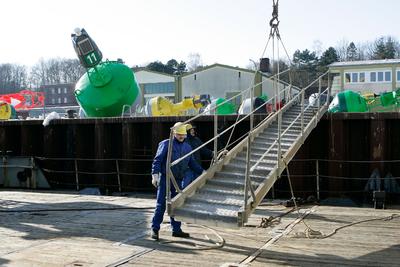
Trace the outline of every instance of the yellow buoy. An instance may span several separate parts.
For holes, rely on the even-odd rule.
[[[11,118],[12,112],[11,107],[8,103],[0,101],[0,120],[7,120]]]

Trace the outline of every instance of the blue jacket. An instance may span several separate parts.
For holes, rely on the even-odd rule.
[[[168,138],[159,143],[156,155],[153,161],[152,168],[152,174],[161,173],[161,175],[165,177],[166,173],[166,165],[168,149],[169,142]],[[186,171],[190,168],[196,173],[201,174],[203,171],[203,169],[194,159],[192,154],[191,156],[187,157],[180,162],[176,165],[171,168],[174,176],[177,180],[181,180],[184,178]],[[179,142],[174,137],[172,148],[171,163],[192,151],[191,147],[188,143],[184,142]]]
[[[201,148],[193,154],[195,161],[201,165],[201,160],[204,159],[209,159],[213,158],[213,151],[212,151],[206,147],[203,147]],[[203,143],[198,136],[191,136],[189,133],[187,137],[185,140],[191,147],[192,149],[193,150],[204,144]]]

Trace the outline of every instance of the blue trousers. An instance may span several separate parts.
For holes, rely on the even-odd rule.
[[[185,176],[182,182],[182,188],[185,188],[196,179],[199,175],[195,173],[191,170],[187,170],[189,171],[186,171]]]
[[[166,208],[166,178],[163,174],[160,179],[160,184],[157,191],[157,199],[156,206],[154,214],[152,221],[152,229],[158,231],[163,220],[164,215]],[[170,217],[170,222],[172,227],[172,231],[175,232],[180,232],[181,230],[181,223],[180,221],[176,221],[173,217]],[[173,185],[171,181],[170,191],[171,189],[171,198],[173,198],[177,193],[174,186]],[[179,186],[182,188],[182,181],[177,181]]]

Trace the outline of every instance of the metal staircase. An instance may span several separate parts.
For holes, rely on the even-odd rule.
[[[329,90],[321,91],[321,76],[319,80],[319,90],[317,103],[313,106],[306,104],[304,100],[304,94],[307,87],[302,90],[295,96],[281,109],[275,112],[256,127],[249,132],[248,136],[227,153],[225,157],[219,160],[205,173],[183,190],[174,198],[167,201],[168,213],[180,220],[207,225],[234,227],[242,226],[253,211],[266,195],[289,162],[294,156],[328,108]],[[323,94],[328,95],[325,99],[321,100]]]

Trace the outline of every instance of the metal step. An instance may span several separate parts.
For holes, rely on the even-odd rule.
[[[274,142],[276,139],[276,137],[271,136],[267,136],[259,135],[253,140],[256,141],[256,139],[265,142]],[[284,142],[288,143],[293,142],[297,139],[297,136],[291,136],[285,137],[285,136],[281,138],[281,141]]]
[[[183,203],[173,209],[173,216],[179,220],[181,219],[185,221],[208,225],[235,227],[242,224],[247,217],[254,209],[248,205],[246,208],[248,212],[244,212],[244,202],[245,175],[247,164],[247,153],[245,144],[241,144],[237,149],[235,156],[228,159],[223,166],[219,166],[212,177],[206,177],[205,183],[201,184],[200,187],[189,190],[184,201],[176,203]],[[256,193],[256,199],[260,199],[270,190],[278,174],[277,163],[278,144],[275,144],[250,175],[251,184]],[[300,105],[294,103],[294,106],[288,108],[282,115],[281,133],[287,129],[287,131],[281,139],[281,152],[283,156],[288,150],[299,146],[293,146],[298,139],[301,133],[301,119],[296,120],[288,130],[287,127],[294,121],[301,111]],[[252,142],[250,154],[250,167],[254,166],[275,141],[277,139],[278,123],[274,121],[259,132]],[[306,127],[316,114],[316,109],[310,108],[304,112],[303,128]]]
[[[300,131],[301,129],[301,125],[300,125],[295,124],[291,125],[288,131],[293,130],[291,131],[296,131],[296,130]],[[275,125],[273,126],[268,128],[268,130],[271,130],[272,132],[276,131],[277,133],[278,128],[277,124],[275,127]],[[282,132],[288,128],[289,124],[285,126],[282,125],[281,129],[281,133]]]
[[[283,118],[282,121],[282,125],[288,125],[292,124],[293,121],[293,124],[301,126],[301,118],[297,118],[297,120],[295,121],[296,118]],[[304,117],[303,124],[305,126],[313,119],[311,118]]]
[[[305,105],[304,104],[304,108],[305,112],[317,112],[318,108],[316,107]],[[296,105],[292,107],[288,110],[293,111],[295,111],[299,113],[300,113],[302,108],[301,109],[301,105]]]
[[[288,130],[285,132],[292,132],[297,135],[301,130],[301,124],[299,121],[297,124],[297,122],[291,125],[291,121],[290,123],[282,124],[280,129],[281,133],[286,130]],[[264,133],[276,133],[277,135],[278,130],[278,126],[276,125],[271,125],[270,127],[264,130]],[[303,125],[303,129],[308,125],[309,121],[304,121]]]
[[[239,153],[238,154],[235,158],[235,159],[245,161],[247,160],[247,152],[245,151],[243,151]],[[251,160],[257,160],[265,153],[263,153],[256,151],[252,151],[251,156]],[[269,153],[266,155],[265,155],[264,159],[268,160],[272,160],[276,161],[277,157],[277,154]]]
[[[214,176],[216,178],[231,178],[235,179],[240,178],[240,179],[244,178],[244,174],[240,172],[236,172],[234,171],[230,172],[224,171],[218,171],[220,172],[216,172]],[[266,177],[265,175],[259,175],[254,174],[250,175],[251,178],[258,181],[261,181],[267,178]]]
[[[274,141],[273,142],[269,141],[261,140],[256,140],[256,138],[253,142],[254,145],[257,146],[267,149],[272,145]],[[281,148],[288,148],[292,146],[293,144],[293,142],[285,142],[281,141]],[[274,145],[274,147],[279,145],[277,141]]]
[[[281,130],[281,134],[283,134],[282,138],[283,137],[296,137],[296,138],[300,135],[301,131],[300,129],[288,129],[284,134],[282,133],[286,130]],[[274,131],[266,131],[260,134],[262,136],[275,136],[275,139],[278,136],[277,129],[274,129]]]
[[[278,134],[273,132],[261,132],[258,137],[261,138],[273,138],[275,140]],[[299,133],[295,133],[288,131],[288,133],[287,131],[283,137],[284,138],[293,138],[297,139],[297,138],[299,135]]]
[[[183,207],[175,210],[174,217],[179,220],[183,220],[186,222],[190,222],[200,224],[204,224],[218,226],[224,226],[226,225],[230,227],[234,226],[238,227],[238,214],[239,210],[238,206],[234,205],[229,206],[227,205],[210,204],[206,205],[202,202],[188,200]]]
[[[263,133],[277,133],[278,131],[278,126],[276,125],[271,125],[271,126],[265,129],[264,129]],[[299,125],[294,127],[296,127],[296,129],[292,128],[287,131],[298,131],[302,130],[300,128],[301,126]],[[286,130],[288,125],[286,126],[281,126],[281,132],[285,130]]]
[[[213,204],[228,205],[233,206],[237,206],[241,207],[243,205],[244,201],[244,196],[242,195],[236,195],[220,194],[216,194],[211,192],[205,191],[201,191],[203,192],[199,192],[190,199],[190,201],[194,200],[192,201],[202,202],[206,204],[204,205]]]
[[[209,194],[220,195],[239,196],[243,196],[244,194],[244,190],[243,188],[237,189],[226,188],[224,187],[213,185],[206,184],[196,192],[200,193]]]
[[[210,179],[207,183],[208,185],[219,186],[223,187],[236,189],[245,187],[244,186],[244,175],[242,178],[238,179],[236,179],[228,177],[214,179]],[[260,183],[264,181],[264,179],[260,180],[252,178],[251,180],[253,185],[257,187]]]
[[[245,174],[246,166],[246,164],[233,164],[231,165],[226,165],[223,167],[223,171],[228,172],[239,172]],[[258,175],[262,175],[271,171],[274,170],[275,166],[269,165],[262,165],[264,166],[259,166],[254,172],[254,174]]]
[[[276,156],[272,158],[267,159],[265,158],[259,163],[263,163],[274,166],[275,165],[277,160]],[[235,163],[242,164],[247,162],[247,161],[246,157],[241,157],[239,158],[237,157],[230,162],[233,164],[237,164]],[[262,155],[260,155],[260,156],[252,158],[251,158],[250,162],[250,166],[254,165],[259,159]]]
[[[254,153],[262,153],[264,152],[265,154],[266,150],[265,148],[253,147],[252,148],[252,152],[251,150],[252,155]],[[270,153],[272,152],[273,153],[275,152],[277,156],[277,148],[275,147],[271,149],[270,152]],[[283,153],[287,151],[287,149],[286,148],[282,148],[281,151]]]
[[[286,113],[283,115],[282,116],[283,119],[287,119],[288,118],[293,119],[297,118],[299,119],[302,117],[298,115],[300,114],[300,113],[289,111],[290,112]],[[304,113],[303,117],[309,119],[310,119],[315,115],[312,113]]]

